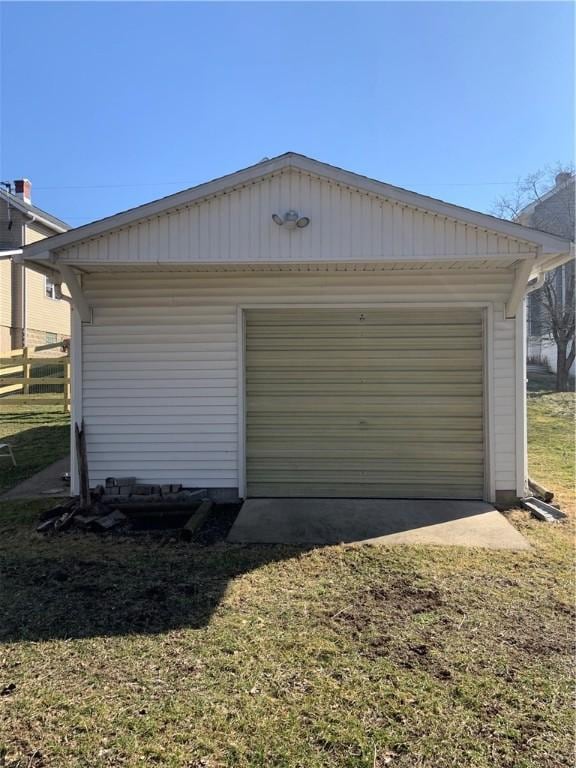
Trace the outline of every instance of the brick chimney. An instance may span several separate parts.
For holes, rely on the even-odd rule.
[[[25,179],[14,180],[15,195],[21,199],[27,204],[31,204],[31,189],[32,185],[29,179],[23,178]]]
[[[562,172],[557,174],[555,178],[555,182],[556,186],[559,186],[565,183],[571,179],[572,175],[570,172]]]

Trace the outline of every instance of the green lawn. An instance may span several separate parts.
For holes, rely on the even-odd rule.
[[[66,456],[69,451],[70,432],[69,427],[69,414],[63,412],[62,406],[6,403],[0,399],[0,442],[5,441],[11,443],[18,466],[13,467],[9,458],[4,457],[0,458],[0,493],[34,474],[58,459]]]
[[[88,535],[40,539],[31,528],[42,503],[0,505],[1,586],[0,597],[0,734],[6,768],[106,768],[149,766],[172,768],[329,768],[556,768],[573,765],[573,523],[543,524],[516,510],[509,517],[531,542],[532,550],[520,553],[417,547],[331,547],[313,550],[281,547],[201,546]],[[572,396],[541,394],[530,399],[532,473],[571,505],[571,476],[566,460],[573,459]]]
[[[575,464],[575,412],[574,408],[575,400],[573,393],[556,393],[542,391],[528,393],[528,431],[530,476],[559,493],[570,502],[574,498]]]

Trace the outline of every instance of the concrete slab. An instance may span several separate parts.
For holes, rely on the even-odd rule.
[[[228,536],[228,541],[240,543],[273,543],[330,545],[344,543],[373,543],[385,545],[412,544],[443,545],[517,550],[530,549],[528,541],[490,504],[475,501],[340,499],[252,499],[245,502]]]
[[[70,457],[65,457],[55,462],[29,478],[23,481],[5,493],[0,496],[0,500],[46,497],[65,497],[70,495],[70,490],[69,486],[63,483],[61,478],[64,473],[70,471]]]

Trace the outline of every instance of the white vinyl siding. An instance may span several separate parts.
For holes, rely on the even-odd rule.
[[[369,309],[351,310],[267,309],[246,311],[246,406],[247,496],[318,497],[482,498],[484,494],[483,388],[483,323],[481,310],[453,310]]]
[[[319,262],[409,259],[512,257],[538,254],[535,245],[433,213],[421,210],[299,171],[280,172],[230,191],[119,229],[103,237],[98,237],[67,248],[61,254],[63,259],[71,263],[160,263],[178,262],[195,263],[266,262],[270,261]],[[307,229],[289,232],[273,223],[272,213],[283,215],[290,208],[311,219]]]
[[[239,432],[241,418],[238,308],[249,306],[303,305],[347,307],[431,303],[441,308],[454,303],[491,303],[493,321],[493,405],[494,457],[496,489],[515,489],[514,320],[504,320],[504,305],[512,285],[513,274],[507,270],[479,271],[473,275],[460,271],[381,271],[304,269],[300,272],[167,272],[96,273],[83,276],[87,298],[94,309],[94,323],[83,325],[83,378],[82,409],[86,425],[91,483],[100,483],[108,475],[135,474],[144,482],[181,482],[193,486],[238,488],[243,484]]]

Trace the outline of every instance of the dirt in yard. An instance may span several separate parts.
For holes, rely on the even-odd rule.
[[[441,680],[449,680],[453,677],[446,645],[450,633],[459,632],[464,638],[471,630],[470,641],[479,628],[476,624],[471,629],[467,616],[472,611],[482,611],[483,594],[465,595],[456,589],[443,590],[437,587],[425,586],[423,575],[415,574],[408,580],[391,580],[389,584],[370,588],[356,595],[354,601],[344,609],[327,616],[327,621],[335,625],[354,642],[358,653],[372,660],[384,657],[407,669],[421,669]],[[513,680],[514,659],[526,653],[536,657],[558,655],[567,657],[576,654],[576,638],[574,631],[576,612],[571,604],[546,596],[546,610],[527,617],[524,608],[511,604],[506,612],[500,614],[496,626],[489,615],[485,620],[491,624],[500,649],[508,648],[510,652],[509,676]],[[498,590],[521,587],[519,580],[506,578],[492,579],[492,587]],[[559,625],[557,615],[565,617],[568,621]],[[468,664],[469,670],[474,664],[473,657]]]

